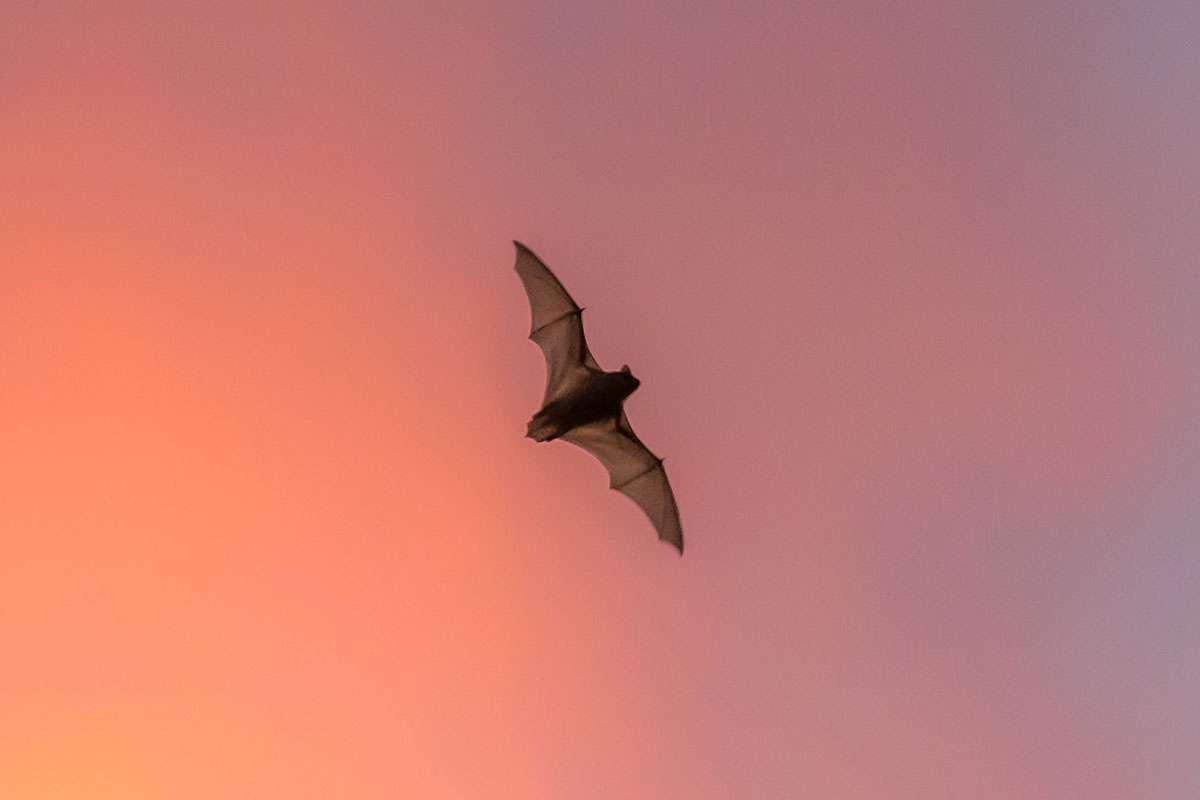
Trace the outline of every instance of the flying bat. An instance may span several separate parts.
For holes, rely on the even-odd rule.
[[[641,384],[626,365],[616,372],[604,372],[587,348],[582,322],[583,308],[578,306],[548,267],[527,246],[515,241],[516,253],[515,268],[530,302],[532,320],[530,337],[542,350],[547,364],[547,380],[541,409],[529,421],[526,436],[540,442],[562,439],[587,451],[601,462],[610,475],[610,487],[626,495],[641,507],[655,527],[660,540],[670,543],[683,555],[683,538],[679,512],[661,459],[651,452],[635,434],[623,410],[624,401]]]

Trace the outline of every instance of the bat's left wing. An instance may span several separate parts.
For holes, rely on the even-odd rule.
[[[548,267],[528,248],[519,242],[514,242],[517,253],[515,267],[530,302],[532,320],[530,337],[543,351],[547,365],[547,382],[543,401],[544,405],[563,388],[579,379],[585,368],[601,369],[588,350],[582,324],[582,311]]]
[[[617,490],[629,497],[641,507],[655,527],[659,539],[669,543],[683,553],[683,536],[679,513],[672,490],[663,466],[663,461],[651,452],[634,433],[623,410],[615,417],[576,427],[560,437],[582,448],[597,458],[604,465],[610,476],[610,488]]]

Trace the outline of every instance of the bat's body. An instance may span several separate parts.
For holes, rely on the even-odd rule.
[[[528,423],[527,436],[539,442],[562,439],[583,448],[600,460],[610,475],[610,486],[633,499],[653,522],[659,537],[683,552],[683,536],[677,507],[661,461],[635,435],[624,413],[623,402],[640,384],[626,365],[616,372],[604,372],[589,352],[583,332],[582,312],[554,275],[534,253],[519,242],[514,242],[517,250],[516,269],[530,301],[532,317],[531,339],[542,348],[547,364],[547,384],[541,408]]]
[[[588,371],[589,373],[579,385],[566,393],[560,398],[548,401],[528,423],[527,436],[539,442],[553,440],[577,427],[602,420],[614,418],[622,411],[624,401],[641,383],[626,369],[618,372]]]

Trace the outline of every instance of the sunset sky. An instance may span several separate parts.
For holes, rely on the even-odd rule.
[[[6,3],[0,38],[0,795],[4,800],[439,799],[536,800],[1193,800],[1200,795],[1200,146],[1200,5],[1193,1],[574,3],[47,2]],[[534,247],[584,307],[591,350],[606,369],[628,362],[643,383],[626,408],[640,436],[667,461],[689,546],[681,559],[582,450],[522,438],[545,376],[513,260],[512,238]]]

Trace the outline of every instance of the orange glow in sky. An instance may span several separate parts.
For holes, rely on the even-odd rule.
[[[1200,26],[1195,5],[1098,3],[904,5],[855,3],[441,4],[23,4],[5,14],[0,54],[0,799],[519,798],[1161,799],[1195,797],[1200,657],[1196,601],[1200,297],[1194,45],[1177,32]],[[587,312],[588,343],[606,369],[629,363],[643,383],[627,407],[640,436],[667,461],[689,544],[681,560],[584,452],[522,438],[543,386],[541,353],[527,340],[528,307],[513,268],[512,238],[536,248]]]

